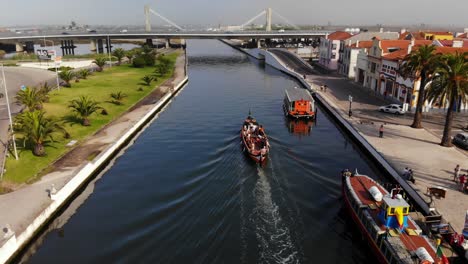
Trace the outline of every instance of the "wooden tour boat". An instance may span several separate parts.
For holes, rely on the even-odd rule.
[[[270,146],[268,140],[268,139],[263,127],[260,125],[258,123],[249,113],[249,115],[244,122],[240,134],[242,141],[243,149],[249,156],[252,159],[257,163],[262,163],[266,161],[269,151]]]
[[[315,118],[315,104],[314,100],[308,91],[305,89],[295,87],[291,88],[285,90],[285,95],[283,107],[285,115],[296,118]]]
[[[421,229],[417,224],[409,215],[409,205],[398,192],[401,192],[400,188],[392,189],[390,193],[378,183],[369,177],[364,175],[353,174],[347,170],[342,171],[342,190],[345,206],[349,211],[354,221],[372,249],[380,263],[398,263],[411,264],[418,263],[423,264],[434,263],[449,263],[439,247],[436,248],[430,240],[423,234]]]

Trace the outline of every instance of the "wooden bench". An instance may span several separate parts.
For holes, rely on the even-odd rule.
[[[446,189],[445,189],[441,187],[427,187],[427,194],[432,195],[434,195],[436,197],[441,198],[439,197],[445,198],[446,193]]]

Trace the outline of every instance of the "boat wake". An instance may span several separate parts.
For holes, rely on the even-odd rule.
[[[259,177],[255,187],[254,192],[256,202],[254,211],[255,227],[255,232],[257,239],[259,242],[259,250],[260,258],[259,263],[299,263],[298,252],[295,247],[291,237],[291,233],[288,227],[283,220],[279,212],[279,208],[272,199],[271,187],[265,174],[265,172],[261,167],[257,167],[257,172]]]

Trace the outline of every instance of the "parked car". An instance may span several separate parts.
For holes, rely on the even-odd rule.
[[[390,113],[394,114],[398,114],[403,115],[405,112],[405,110],[403,110],[402,106],[397,104],[392,104],[388,105],[379,107],[379,111],[382,112]]]
[[[468,133],[464,132],[456,134],[453,138],[452,143],[459,146],[461,148],[468,150]]]
[[[95,30],[89,30],[89,33],[97,33],[97,31]]]

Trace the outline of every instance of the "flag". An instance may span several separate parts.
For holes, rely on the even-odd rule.
[[[439,259],[440,259],[438,263],[441,264],[449,264],[449,260],[448,259],[444,254],[441,247],[441,240],[439,239],[437,239],[437,249],[436,254]]]

